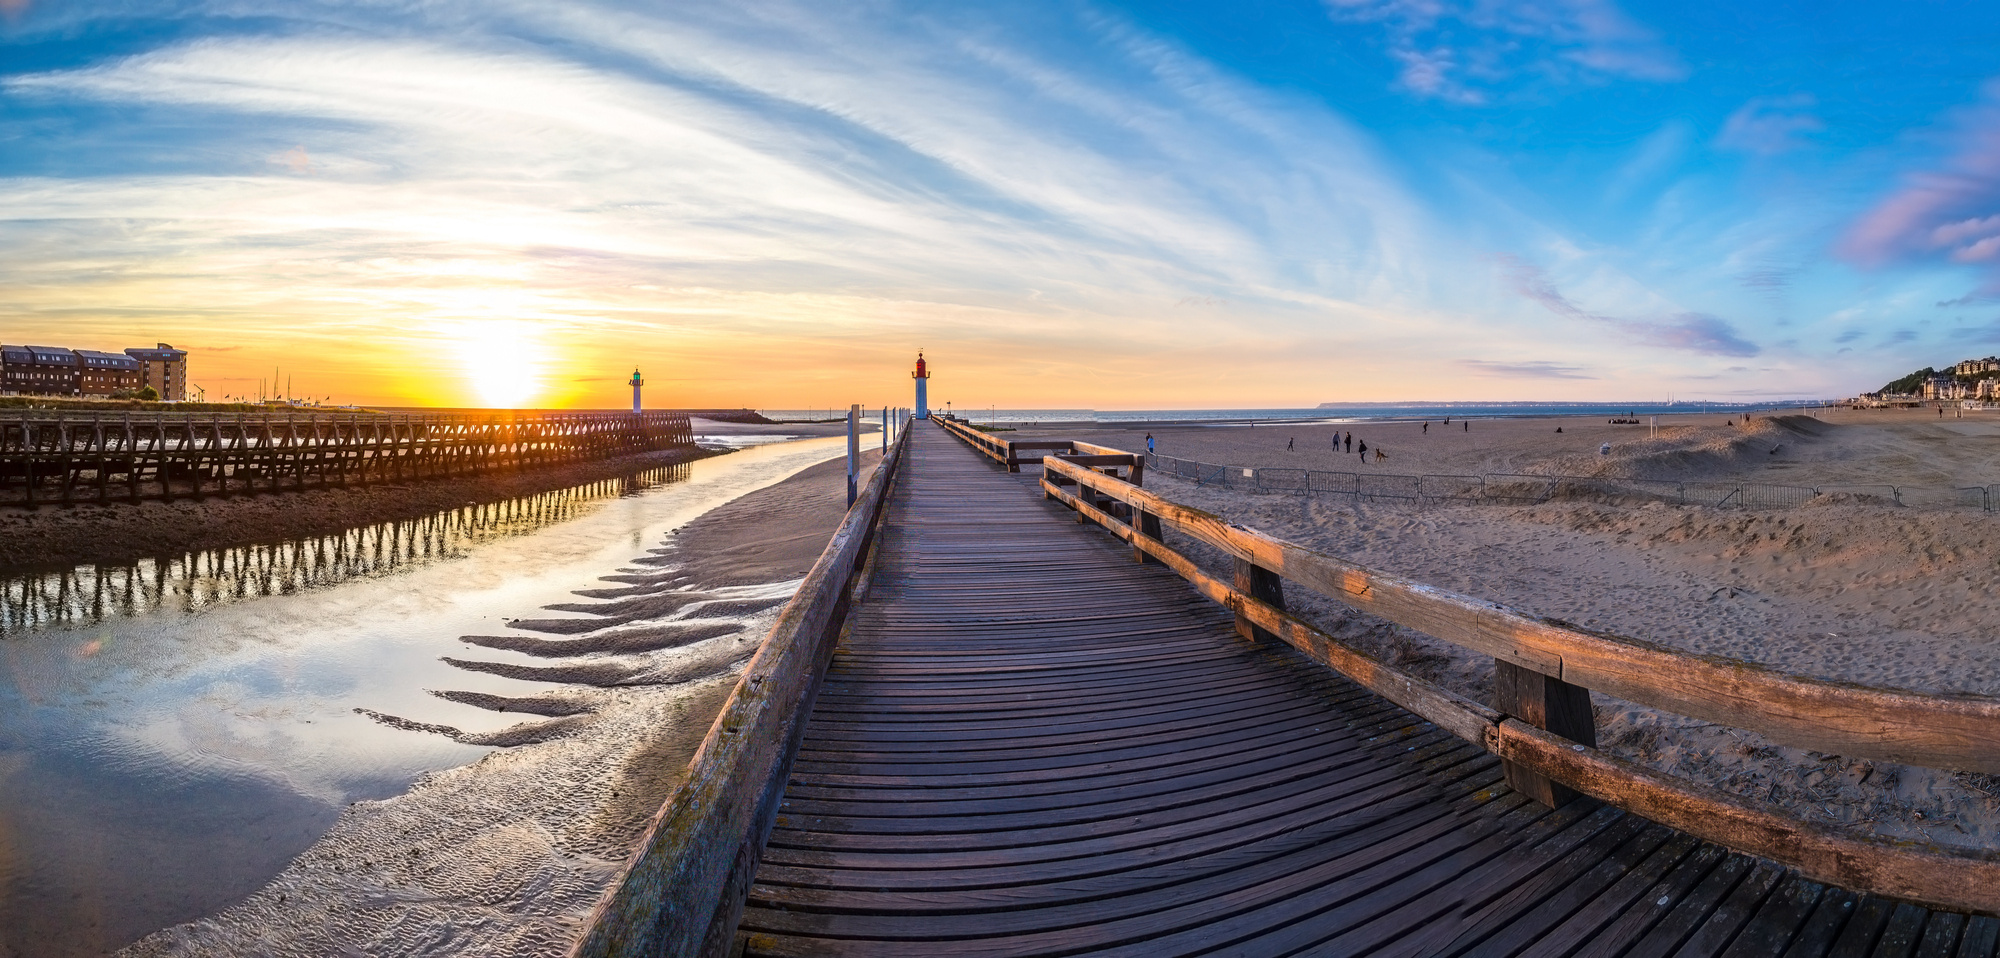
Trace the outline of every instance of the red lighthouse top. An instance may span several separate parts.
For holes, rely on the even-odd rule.
[[[924,360],[923,355],[920,351],[913,374],[913,378],[918,379],[925,379],[930,378],[930,374],[927,369],[926,361]]]

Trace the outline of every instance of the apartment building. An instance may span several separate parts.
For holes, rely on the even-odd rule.
[[[188,388],[186,365],[187,351],[176,349],[165,343],[158,343],[154,349],[134,348],[123,351],[129,356],[142,364],[142,386],[151,386],[163,401],[186,401]]]
[[[92,350],[74,349],[78,359],[78,382],[79,394],[85,396],[108,396],[122,392],[135,392],[142,387],[143,364],[129,355]]]
[[[30,345],[0,345],[0,394],[67,396],[110,396],[152,386],[162,399],[185,401],[187,387],[186,352],[163,343],[152,349],[128,349],[121,353]]]

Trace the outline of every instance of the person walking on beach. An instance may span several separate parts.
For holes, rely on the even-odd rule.
[[[1290,452],[1294,451],[1294,446],[1295,438],[1291,437],[1288,437],[1287,447],[1287,451]]]
[[[1428,423],[1427,421],[1422,424],[1422,429],[1423,433],[1427,435],[1428,429]]]
[[[1469,432],[1469,420],[1464,420],[1462,424],[1464,431]]]
[[[1346,433],[1346,450],[1351,451],[1353,447],[1353,437],[1351,431]]]
[[[1145,437],[1145,441],[1148,455],[1153,455],[1155,448],[1155,443],[1154,436],[1149,433]]]
[[[1365,440],[1360,443],[1358,453],[1361,462],[1366,465],[1367,459],[1367,453],[1368,449]]]

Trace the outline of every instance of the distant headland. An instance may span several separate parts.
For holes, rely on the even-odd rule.
[[[1888,383],[1875,392],[1862,394],[1859,399],[1872,402],[1908,402],[1928,400],[2000,400],[2000,357],[1962,360],[1943,370],[1925,367]]]

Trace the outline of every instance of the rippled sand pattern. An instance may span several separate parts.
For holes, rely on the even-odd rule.
[[[680,778],[739,669],[826,542],[844,510],[844,465],[833,461],[714,510],[582,596],[596,601],[558,604],[545,616],[512,620],[503,634],[464,636],[467,652],[448,661],[469,673],[506,674],[551,684],[548,691],[521,697],[440,688],[433,695],[523,720],[496,731],[474,732],[373,711],[370,718],[410,733],[501,747],[472,765],[424,776],[406,795],[349,806],[329,833],[265,888],[217,916],[157,933],[124,952],[129,955],[561,954],[628,853],[629,846]],[[497,649],[518,653],[538,664],[493,660],[479,653]]]

